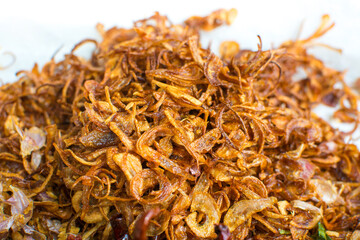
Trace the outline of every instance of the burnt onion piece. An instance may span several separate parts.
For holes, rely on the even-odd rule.
[[[111,226],[113,230],[114,239],[117,240],[126,240],[130,239],[130,238],[124,217],[120,214],[118,214],[110,219]]]
[[[215,231],[218,235],[218,240],[232,240],[231,235],[229,228],[226,225],[220,224],[215,227]]]
[[[155,239],[309,239],[313,236],[328,236],[332,239],[359,239],[360,206],[360,156],[358,148],[345,139],[357,129],[359,118],[357,102],[358,96],[345,84],[342,72],[327,67],[318,59],[307,53],[307,48],[314,45],[314,41],[333,27],[326,14],[320,26],[309,38],[285,42],[276,49],[263,51],[260,37],[257,51],[244,50],[235,41],[221,43],[219,56],[201,46],[199,31],[208,31],[233,21],[237,11],[220,9],[205,17],[191,17],[182,24],[175,25],[158,13],[149,18],[137,21],[131,29],[115,28],[104,30],[102,25],[96,26],[103,39],[100,43],[90,39],[83,40],[59,63],[52,59],[40,69],[36,64],[32,70],[18,72],[18,82],[0,86],[0,237],[16,239],[134,239],[138,240]],[[311,110],[321,104],[336,108],[334,117],[353,126],[352,130],[345,133],[333,128]],[[89,60],[77,56],[76,51],[84,44],[94,44],[96,48]],[[305,74],[305,78],[295,79],[299,70]]]

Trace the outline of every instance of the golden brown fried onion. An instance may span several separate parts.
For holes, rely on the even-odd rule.
[[[332,239],[359,239],[360,203],[360,151],[346,139],[358,127],[359,115],[357,103],[358,97],[344,82],[343,73],[327,67],[318,59],[307,53],[307,47],[314,45],[314,41],[334,26],[325,15],[321,26],[308,39],[283,42],[278,49],[263,50],[260,36],[257,52],[243,49],[235,42],[229,41],[221,44],[219,56],[201,47],[199,30],[210,30],[233,21],[237,10],[216,10],[207,17],[191,17],[182,24],[174,25],[158,13],[149,18],[137,21],[132,29],[114,28],[105,31],[102,25],[97,26],[103,40],[99,42],[87,39],[81,42],[60,62],[50,61],[40,69],[36,64],[32,70],[18,72],[19,81],[0,87],[0,237],[16,239],[121,239],[130,238],[141,240],[149,238],[164,239],[309,239],[313,236],[328,234]],[[334,117],[343,122],[354,125],[353,130],[346,133],[339,131],[315,114],[313,109],[321,103],[336,109]],[[87,43],[93,43],[96,48],[89,60],[78,57],[75,50]],[[297,80],[300,71],[306,76]]]

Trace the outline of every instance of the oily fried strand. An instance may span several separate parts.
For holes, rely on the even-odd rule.
[[[358,148],[348,140],[359,125],[358,96],[344,83],[344,73],[327,67],[318,59],[307,53],[308,46],[319,45],[314,41],[334,26],[326,14],[318,29],[308,38],[285,42],[276,49],[263,50],[260,36],[257,51],[243,50],[237,42],[225,41],[220,47],[220,56],[201,46],[200,30],[209,31],[224,24],[229,25],[234,21],[237,11],[220,9],[205,17],[191,17],[182,24],[175,25],[159,14],[137,21],[132,29],[112,28],[106,31],[100,23],[97,28],[102,38],[101,42],[89,39],[82,40],[59,63],[52,59],[40,69],[36,64],[32,70],[18,72],[19,81],[0,87],[0,239],[54,239],[65,240],[98,239],[170,239],[359,239],[360,203],[360,156]],[[319,104],[334,108],[334,118],[354,127],[347,133],[334,128],[313,111]],[[95,44],[95,48],[89,60],[76,56],[76,49],[87,43]]]

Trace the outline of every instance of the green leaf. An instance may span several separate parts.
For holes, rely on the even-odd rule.
[[[289,231],[289,230],[279,229],[279,233],[283,235],[288,235],[292,233]]]
[[[318,225],[318,230],[317,234],[316,234],[311,237],[315,240],[333,240],[326,234],[326,230],[322,223],[319,222]]]

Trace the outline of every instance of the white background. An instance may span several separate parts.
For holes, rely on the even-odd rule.
[[[283,0],[279,1],[273,0],[252,1],[220,0],[215,1],[211,0],[201,1],[194,0],[158,1],[154,0],[142,1],[127,0],[107,1],[82,1],[76,0],[46,1],[26,0],[22,1],[10,0],[0,0],[0,66],[5,66],[11,61],[11,57],[3,53],[10,52],[16,56],[16,62],[8,68],[0,71],[0,81],[5,82],[16,81],[15,73],[22,69],[30,69],[36,61],[41,65],[50,59],[57,49],[62,48],[56,56],[58,60],[72,48],[74,44],[85,38],[91,38],[100,39],[94,27],[99,22],[109,28],[115,25],[121,27],[131,27],[133,21],[151,16],[155,11],[167,15],[172,22],[179,23],[193,15],[206,15],[219,8],[237,8],[238,16],[233,25],[229,27],[223,27],[212,32],[203,34],[203,44],[211,43],[212,49],[216,52],[220,42],[224,40],[234,40],[240,43],[241,47],[255,50],[258,42],[257,35],[261,36],[263,43],[264,49],[278,46],[282,42],[289,39],[295,39],[303,22],[301,35],[304,39],[319,26],[322,14],[329,14],[331,18],[336,24],[332,30],[318,41],[344,50],[342,55],[320,47],[313,52],[330,66],[340,70],[347,70],[346,80],[350,83],[360,76],[360,1],[354,0],[307,0],[297,1]],[[321,107],[320,114],[325,118],[329,118],[331,111]],[[85,48],[79,53],[85,56],[89,55],[90,49]],[[333,126],[341,126],[335,122]]]

